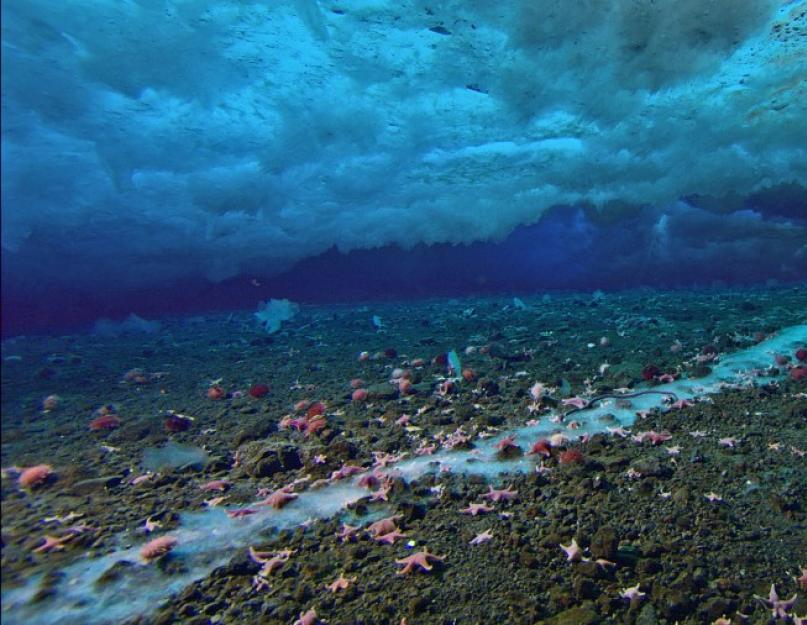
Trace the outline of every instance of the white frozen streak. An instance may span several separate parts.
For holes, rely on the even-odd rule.
[[[260,513],[240,519],[230,519],[221,508],[182,514],[179,528],[170,533],[180,539],[172,555],[181,559],[186,568],[179,575],[165,576],[153,565],[137,564],[140,544],[130,546],[132,537],[122,536],[120,550],[96,559],[80,560],[63,569],[64,578],[58,582],[53,595],[36,603],[27,603],[36,591],[38,580],[32,580],[21,588],[4,591],[2,596],[3,622],[12,625],[97,625],[151,612],[160,602],[190,583],[207,575],[213,568],[225,564],[237,551],[257,542],[263,530],[294,527],[310,519],[328,518],[340,512],[346,505],[367,495],[366,489],[358,487],[356,478],[304,493],[280,511],[258,506]],[[749,372],[770,366],[773,352],[787,353],[807,342],[807,324],[784,329],[773,337],[748,349],[723,357],[708,377],[692,381],[683,379],[653,389],[674,392],[680,399],[691,399],[700,394],[719,392],[723,384],[749,384],[767,379],[749,376]],[[496,457],[495,439],[482,440],[473,452],[448,451],[398,463],[391,469],[410,481],[442,466],[458,473],[483,475],[492,479],[505,472],[531,471],[535,464],[529,457],[503,462]],[[606,412],[615,415],[621,425],[630,427],[635,417],[635,410],[662,407],[660,396],[648,395],[634,399],[631,409],[604,404],[574,416],[584,424],[582,428],[569,434],[604,432],[605,426],[597,418]],[[513,433],[517,442],[525,446],[550,433],[544,425],[522,428]],[[102,585],[95,584],[101,574],[120,561],[137,563],[121,571],[120,577]]]

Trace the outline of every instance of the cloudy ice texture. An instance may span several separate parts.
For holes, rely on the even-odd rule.
[[[575,0],[491,2],[480,0],[210,2],[190,0],[31,0],[2,3],[2,247],[6,278],[40,284],[54,283],[131,288],[195,277],[215,282],[256,271],[269,276],[331,248],[342,250],[503,239],[517,226],[536,223],[551,206],[577,206],[609,224],[636,215],[635,206],[654,211],[644,231],[659,254],[669,253],[670,232],[729,224],[717,244],[773,253],[789,278],[804,274],[807,263],[804,194],[786,210],[769,214],[738,204],[736,199],[780,185],[807,186],[807,56],[802,32],[807,25],[807,1],[736,0]],[[684,195],[703,199],[695,222]]]

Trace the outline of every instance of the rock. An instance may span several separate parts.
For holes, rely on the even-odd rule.
[[[396,386],[388,383],[383,383],[381,384],[374,384],[367,387],[368,397],[369,400],[390,400],[395,399],[398,395],[398,390]]]
[[[600,592],[598,587],[591,579],[587,579],[583,577],[574,577],[572,585],[573,591],[577,599],[595,599],[599,596]]]
[[[101,587],[109,583],[117,580],[128,571],[130,571],[137,566],[134,562],[127,560],[119,560],[108,568],[98,577],[94,583],[95,587]]]
[[[494,381],[486,378],[482,378],[479,382],[478,386],[484,395],[489,396],[494,396],[500,394],[500,388],[498,384]]]
[[[619,454],[615,454],[598,457],[598,461],[604,468],[607,472],[618,472],[623,467],[629,463],[629,458]]]
[[[616,554],[616,561],[619,565],[632,567],[636,565],[640,557],[641,553],[637,546],[628,544],[629,545],[624,545],[618,548]]]
[[[72,485],[71,489],[74,494],[92,494],[104,490],[108,488],[112,488],[120,484],[122,480],[122,476],[117,475],[113,476],[107,476],[83,480]]]
[[[736,607],[733,602],[723,597],[711,597],[701,606],[699,611],[701,612],[705,621],[712,622],[724,615],[734,612]]]
[[[619,544],[619,539],[614,529],[609,527],[600,527],[594,534],[591,539],[590,548],[590,552],[594,558],[602,558],[613,561],[616,557]]]
[[[594,604],[590,601],[584,601],[581,605],[570,608],[559,613],[545,621],[546,625],[595,625],[600,623],[600,618],[595,608]]]
[[[632,468],[633,468],[644,476],[663,477],[669,476],[673,473],[670,468],[662,464],[657,457],[648,457],[644,458],[640,458],[632,463]]]
[[[296,447],[289,445],[268,444],[264,442],[255,442],[244,445],[238,449],[242,459],[240,468],[243,474],[253,477],[268,477],[276,473],[300,468],[304,465]]]
[[[658,625],[659,623],[658,617],[654,606],[650,603],[646,603],[642,607],[636,620],[636,625]]]

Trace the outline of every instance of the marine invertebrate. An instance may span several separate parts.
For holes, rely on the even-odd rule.
[[[215,385],[210,387],[207,391],[207,397],[212,400],[217,401],[222,399],[227,395],[219,385]]]
[[[90,422],[89,425],[90,430],[94,431],[98,431],[116,429],[120,424],[120,420],[115,414],[104,414],[104,415],[97,417]]]
[[[402,559],[396,561],[397,564],[403,564],[404,568],[398,571],[398,575],[407,574],[418,569],[427,572],[432,570],[433,566],[430,562],[435,561],[443,562],[445,558],[431,554],[426,548],[424,550]]]
[[[53,474],[53,470],[51,466],[47,464],[40,464],[25,469],[21,472],[18,478],[18,485],[23,488],[30,489],[40,486],[46,482]]]
[[[167,554],[175,547],[178,542],[176,537],[168,535],[164,535],[148,542],[141,548],[140,553],[141,558],[147,563],[160,558]]]
[[[191,419],[183,415],[173,413],[168,415],[164,421],[164,426],[167,431],[174,433],[185,431],[191,426]]]
[[[578,449],[567,449],[561,453],[558,460],[560,464],[566,465],[571,464],[584,464],[585,460],[583,453]]]
[[[264,397],[270,393],[270,387],[266,384],[260,383],[262,384],[254,384],[249,388],[248,393],[251,397],[258,399]]]

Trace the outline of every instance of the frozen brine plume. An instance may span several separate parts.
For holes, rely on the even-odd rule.
[[[696,195],[720,211],[731,210],[729,199],[777,188],[807,186],[807,98],[804,93],[806,0],[687,0],[566,2],[559,0],[494,3],[448,0],[426,10],[420,3],[360,2],[335,10],[313,0],[243,3],[231,1],[105,2],[2,2],[4,110],[2,176],[3,259],[15,266],[8,278],[23,284],[112,285],[132,289],[194,278],[218,282],[259,270],[269,276],[326,251],[502,239],[518,225],[537,223],[551,207],[585,207],[606,220],[628,219],[630,207],[663,206]]]
[[[286,299],[278,300],[274,298],[267,302],[260,302],[257,311],[254,315],[266,332],[271,334],[277,332],[284,321],[289,321],[296,315],[299,310],[299,305]]]
[[[132,313],[125,319],[118,322],[103,318],[96,321],[93,327],[93,333],[99,336],[116,337],[125,334],[154,334],[160,331],[161,324],[157,321],[149,321],[133,313]]]
[[[184,467],[193,467],[199,469],[203,468],[208,462],[208,453],[203,449],[199,447],[184,445],[172,441],[161,447],[148,447],[143,452],[142,466],[144,470],[155,472],[165,468],[180,469]]]
[[[491,481],[484,501],[459,511],[474,516],[492,511],[497,503],[528,496],[497,480],[503,475],[546,471],[541,459],[553,454],[553,448],[577,441],[584,442],[597,432],[626,437],[639,415],[654,411],[684,410],[724,390],[774,384],[786,376],[782,369],[772,366],[772,354],[801,354],[807,338],[807,325],[788,327],[747,349],[727,354],[714,362],[709,374],[696,379],[678,378],[648,386],[586,398],[574,397],[543,419],[488,438],[476,437],[470,450],[450,439],[468,439],[461,428],[422,455],[409,458],[379,453],[374,468],[345,464],[328,478],[309,484],[305,477],[272,492],[262,489],[249,507],[226,510],[212,505],[207,511],[182,512],[177,526],[161,539],[133,541],[126,535],[120,542],[121,548],[96,558],[82,558],[60,570],[60,575],[30,579],[23,587],[3,589],[3,621],[13,625],[100,625],[150,613],[158,604],[239,554],[247,552],[254,561],[264,565],[264,577],[259,573],[252,583],[263,588],[273,566],[281,566],[291,554],[260,552],[250,549],[262,533],[308,525],[315,519],[328,519],[368,495],[368,490],[394,478],[411,481],[432,473],[473,474]],[[393,516],[370,526],[379,531],[376,540],[393,542],[402,536]],[[645,431],[632,434],[636,444],[656,446],[672,438],[668,432]],[[559,454],[559,462],[568,466],[585,463],[585,455],[576,447]],[[554,418],[573,415],[576,426],[558,434]],[[573,542],[564,548],[569,561],[583,561],[582,550]],[[203,490],[226,490],[231,485],[222,481],[201,485]],[[175,559],[182,566],[158,567],[156,561],[163,557]],[[346,542],[357,529],[345,525],[340,535]],[[179,454],[177,448],[164,448],[162,453]],[[477,536],[474,545],[487,541],[485,534]],[[377,493],[382,501],[387,493],[382,487]],[[418,566],[428,572],[431,562]],[[717,502],[720,495],[706,494]],[[408,566],[401,574],[414,571]],[[396,563],[409,564],[411,558]]]

